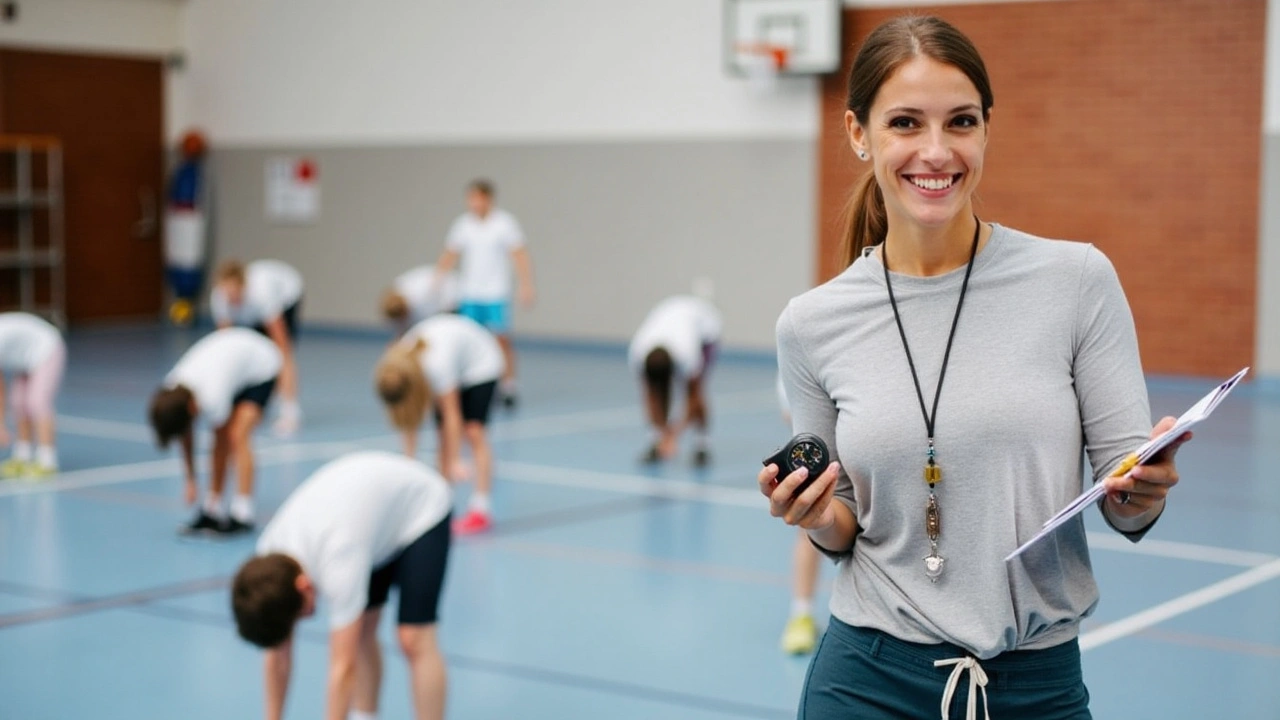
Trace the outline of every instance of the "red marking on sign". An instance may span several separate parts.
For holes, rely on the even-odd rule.
[[[316,179],[317,173],[317,169],[315,163],[308,159],[304,159],[297,162],[295,166],[295,173],[296,179],[302,182],[310,182]]]

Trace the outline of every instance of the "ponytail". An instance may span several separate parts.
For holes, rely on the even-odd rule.
[[[413,345],[402,342],[392,344],[379,361],[374,374],[376,393],[385,406],[393,426],[401,430],[415,430],[422,424],[427,410],[433,403],[432,390],[425,376],[419,357],[427,345],[420,337]]]
[[[866,248],[882,243],[887,235],[888,224],[884,201],[873,170],[868,170],[856,184],[846,206],[841,257],[843,261],[842,267],[848,267],[861,255]]]

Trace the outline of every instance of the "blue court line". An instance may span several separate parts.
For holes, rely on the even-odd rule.
[[[60,619],[107,610],[154,604],[158,600],[170,599],[228,587],[232,576],[219,576],[103,596],[82,596],[51,589],[0,581],[0,591],[22,596],[56,600],[58,604],[49,607],[0,615],[0,629]],[[667,506],[670,500],[642,496],[608,500],[579,507],[560,509],[514,518],[499,525],[485,535],[455,540],[455,542],[481,541],[490,536],[507,536],[535,530],[566,526],[575,523]]]
[[[571,673],[450,653],[444,653],[450,670],[461,668],[505,677],[516,678],[563,687],[569,687],[637,699],[684,708],[697,708],[739,717],[762,718],[769,720],[795,718],[794,710],[767,707],[681,692],[664,690],[646,685],[604,679]],[[214,612],[156,604],[144,607],[133,607],[127,609],[147,615],[225,629],[230,625],[228,617]],[[327,645],[329,638],[327,633],[323,631],[299,628],[295,637],[310,644]],[[390,649],[382,653],[387,660],[399,655]]]
[[[230,581],[228,575],[192,580],[109,596],[82,598],[50,607],[23,612],[0,615],[0,629],[39,622],[54,620],[106,610],[149,604],[159,600],[174,598],[227,587]]]

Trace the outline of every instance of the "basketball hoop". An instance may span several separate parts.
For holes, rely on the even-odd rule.
[[[738,54],[739,63],[753,87],[767,92],[776,86],[779,75],[787,70],[792,50],[786,46],[763,42],[750,42],[748,43],[738,43],[735,47]]]

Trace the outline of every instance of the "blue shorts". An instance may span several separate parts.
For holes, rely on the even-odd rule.
[[[486,303],[464,301],[459,305],[458,313],[475,321],[497,335],[504,335],[510,333],[511,321],[511,306],[509,301]]]

